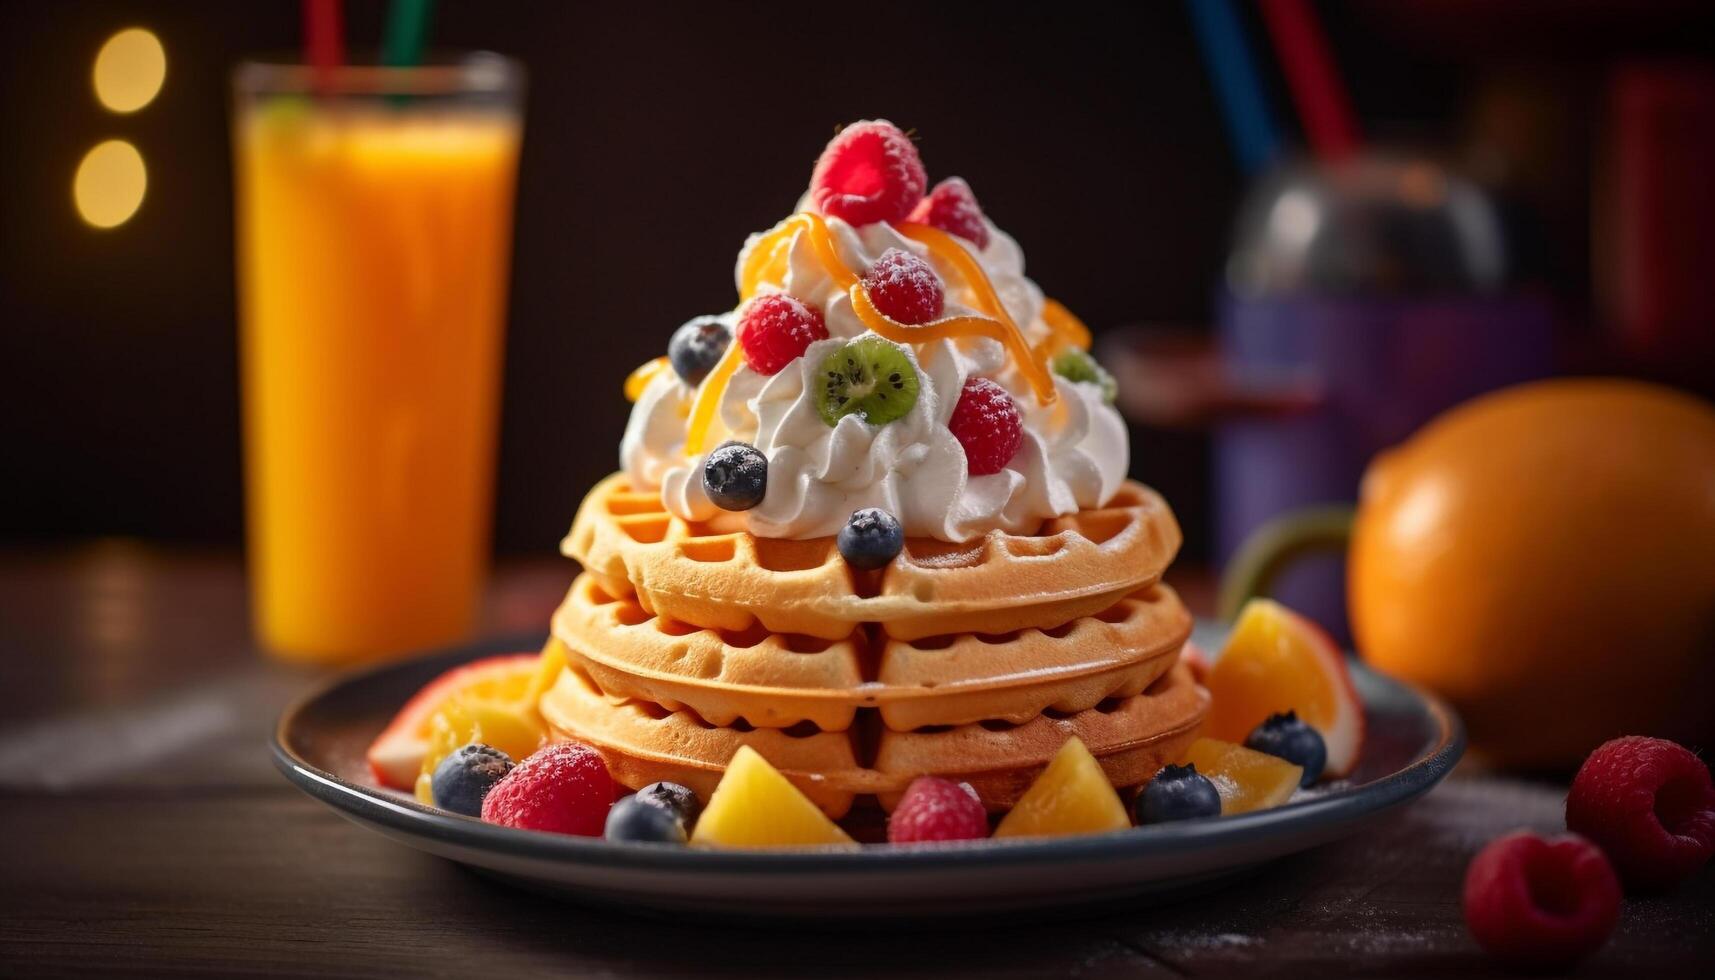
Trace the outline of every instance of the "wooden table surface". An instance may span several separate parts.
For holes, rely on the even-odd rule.
[[[1458,905],[1462,869],[1485,840],[1514,827],[1560,830],[1563,787],[1459,773],[1427,798],[1357,837],[1287,860],[1208,898],[1165,909],[1119,905],[1067,921],[972,922],[913,930],[817,931],[649,920],[550,902],[498,885],[359,829],[296,791],[270,767],[264,743],[280,707],[322,675],[269,663],[256,654],[249,636],[241,565],[233,555],[178,553],[111,542],[0,557],[0,976],[85,974],[451,976],[666,974],[988,976],[1431,976],[1498,974],[1466,936]],[[1616,938],[1576,975],[1691,976],[1715,964],[1715,873],[1708,870],[1669,896],[1628,900]],[[502,566],[486,603],[483,629],[496,634],[540,630],[571,576],[567,563],[545,560]],[[1195,606],[1208,598],[1205,582],[1180,579]]]

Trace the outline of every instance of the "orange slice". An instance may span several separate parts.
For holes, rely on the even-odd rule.
[[[1204,732],[1212,738],[1242,744],[1250,732],[1271,714],[1292,710],[1322,735],[1327,747],[1326,776],[1337,777],[1348,774],[1356,764],[1364,734],[1363,710],[1343,655],[1323,631],[1313,623],[1272,600],[1256,599],[1245,605],[1220,656],[1210,669],[1206,683],[1213,701]]]
[[[1188,750],[1180,765],[1190,763],[1213,783],[1221,798],[1223,816],[1278,806],[1286,802],[1298,787],[1302,774],[1302,768],[1282,759],[1230,743],[1201,737]]]
[[[531,652],[488,657],[451,670],[434,679],[409,700],[365,753],[372,775],[382,785],[406,791],[413,790],[435,736],[437,715],[455,701],[483,711],[510,713],[540,726],[539,719],[534,718],[539,655]]]

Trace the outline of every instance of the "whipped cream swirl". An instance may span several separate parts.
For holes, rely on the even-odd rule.
[[[769,459],[766,496],[748,512],[726,512],[709,501],[702,486],[703,455],[684,455],[687,421],[695,393],[670,370],[660,371],[637,400],[621,444],[621,465],[634,487],[660,487],[666,508],[682,518],[765,537],[810,538],[836,534],[856,508],[881,507],[898,517],[907,535],[961,543],[993,530],[1032,532],[1043,520],[1106,503],[1128,471],[1128,439],[1124,423],[1096,385],[1055,377],[1059,399],[1043,407],[999,342],[976,336],[904,346],[919,375],[919,396],[907,416],[876,426],[850,414],[830,428],[816,410],[817,367],[826,355],[869,331],[853,311],[848,293],[824,269],[806,235],[798,233],[790,245],[782,291],[821,311],[831,338],[811,344],[804,356],[768,377],[741,363],[724,392],[704,445],[711,450],[730,438],[752,444]],[[1022,447],[1002,471],[991,475],[969,476],[965,453],[947,425],[967,377],[987,377],[1007,389],[1019,408],[1023,429]],[[990,224],[990,244],[980,252],[965,242],[983,267],[1001,303],[1033,345],[1049,336],[1041,317],[1042,293],[1024,274],[1022,254],[1014,240]],[[833,217],[825,220],[849,269],[869,269],[888,247],[910,251],[933,262],[925,247],[881,223],[855,228]],[[977,314],[948,294],[945,315]],[[762,235],[752,235],[739,255],[738,271]]]

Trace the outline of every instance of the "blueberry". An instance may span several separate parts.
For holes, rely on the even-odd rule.
[[[702,316],[685,323],[674,332],[668,346],[668,358],[675,372],[685,384],[695,386],[701,382],[721,358],[731,341],[731,331],[715,316]]]
[[[768,465],[767,458],[752,446],[739,442],[728,442],[715,449],[706,459],[703,470],[703,486],[710,501],[724,510],[741,511],[750,509],[762,502],[766,492]]]
[[[1183,766],[1167,765],[1145,787],[1136,801],[1136,817],[1139,825],[1218,816],[1221,812],[1221,800],[1213,783],[1205,776],[1197,772],[1194,763]]]
[[[610,810],[606,820],[604,836],[609,841],[658,842],[684,844],[687,840],[685,820],[677,809],[634,795],[618,800]]]
[[[1325,768],[1327,756],[1325,743],[1320,734],[1312,727],[1298,718],[1293,710],[1281,714],[1272,714],[1248,735],[1244,744],[1248,748],[1280,758],[1302,767],[1301,787],[1307,787],[1318,779]]]
[[[685,786],[675,783],[662,781],[649,784],[637,791],[634,798],[642,802],[668,809],[678,814],[685,823],[690,824],[700,814],[702,805],[695,792]]]
[[[904,543],[904,534],[901,526],[893,515],[879,508],[864,508],[854,512],[837,534],[837,545],[841,554],[850,566],[861,569],[876,569],[884,566],[900,553]]]
[[[444,758],[432,773],[430,786],[436,807],[471,817],[480,817],[483,800],[488,791],[513,768],[514,762],[502,751],[479,743],[463,745]]]

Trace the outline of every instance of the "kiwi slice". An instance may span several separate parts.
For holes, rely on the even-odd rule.
[[[1054,356],[1050,365],[1053,372],[1074,382],[1092,383],[1098,386],[1104,401],[1109,404],[1113,404],[1117,396],[1117,383],[1113,376],[1106,370],[1087,352],[1075,347],[1068,347]]]
[[[882,425],[904,417],[916,402],[919,391],[919,379],[910,359],[901,347],[880,337],[866,335],[829,354],[819,363],[815,394],[817,411],[828,426],[835,426],[844,416],[856,414],[871,424]]]

